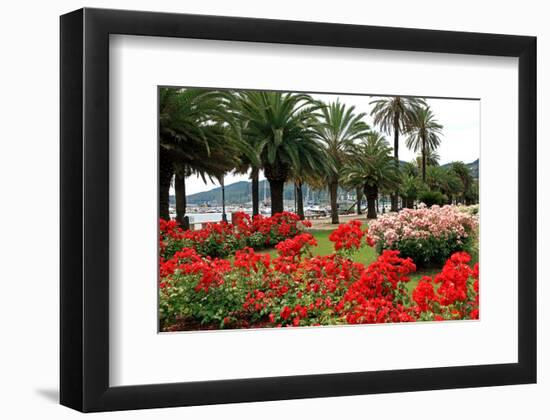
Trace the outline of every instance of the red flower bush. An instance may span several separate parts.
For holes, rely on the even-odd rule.
[[[309,247],[318,245],[315,239],[311,234],[307,233],[302,234],[298,235],[291,239],[288,239],[279,243],[275,247],[281,256],[282,257],[289,257],[293,259],[299,259],[303,252],[310,249]]]
[[[341,225],[329,235],[329,240],[334,243],[334,247],[336,252],[349,257],[365,245],[374,246],[374,240],[367,235],[368,229],[362,230],[362,223],[356,219],[345,224]],[[363,242],[362,238],[365,238],[365,242]]]
[[[421,280],[413,292],[412,295],[413,300],[418,304],[418,308],[421,312],[425,312],[432,309],[431,304],[435,298],[435,293],[431,277],[424,276]]]
[[[429,277],[424,277],[419,283],[413,292],[412,297],[416,304],[415,311],[421,319],[428,320],[461,319],[479,319],[479,272],[477,262],[472,269],[469,264],[471,257],[467,252],[457,252],[448,259],[441,272],[435,276],[433,280]]]
[[[339,312],[346,317],[347,323],[365,323],[404,322],[413,320],[403,306],[403,298],[406,293],[404,284],[409,281],[408,274],[415,271],[416,267],[410,258],[404,259],[399,257],[399,251],[384,251],[380,257],[363,271],[359,280],[351,285],[338,305]]]
[[[173,323],[180,317],[192,317],[198,319],[203,323],[221,322],[227,314],[233,311],[232,302],[234,293],[232,289],[234,284],[226,284],[230,272],[233,268],[231,262],[227,260],[200,256],[194,249],[184,248],[175,253],[169,260],[161,260],[160,266],[159,303],[159,312],[162,325]]]
[[[169,258],[178,250],[185,247],[195,249],[200,255],[214,257],[225,257],[234,254],[236,250],[246,247],[257,249],[273,246],[285,239],[293,237],[300,233],[307,227],[311,226],[311,222],[301,220],[296,214],[287,212],[278,213],[271,217],[257,215],[252,218],[246,213],[241,212],[233,214],[234,224],[226,222],[207,223],[199,230],[182,230],[175,221],[167,221],[163,219],[159,220],[161,256]]]
[[[363,237],[366,233],[361,228],[362,225],[360,221],[355,220],[348,223],[341,225],[330,234],[329,240],[333,242],[335,250],[338,251],[343,248],[348,249],[358,249],[361,245],[361,241]]]
[[[270,265],[270,259],[271,259],[269,254],[259,254],[255,253],[253,249],[249,247],[236,251],[233,262],[235,268],[241,268],[248,272],[252,271],[256,273],[262,268],[267,269]]]

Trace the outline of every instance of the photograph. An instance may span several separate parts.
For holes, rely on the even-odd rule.
[[[368,324],[479,319],[479,200],[480,100],[397,96],[245,90],[171,86],[158,88],[159,240],[158,317],[160,332]]]

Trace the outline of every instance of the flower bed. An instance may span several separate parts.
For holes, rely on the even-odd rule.
[[[424,206],[418,209],[405,209],[399,212],[384,215],[369,224],[371,238],[375,242],[377,251],[398,249],[402,257],[410,257],[418,266],[425,266],[442,265],[453,253],[466,250],[472,245],[471,240],[477,229],[477,218],[473,215],[460,211],[454,206],[434,206],[428,208]]]
[[[369,235],[356,221],[337,228],[330,237],[336,249],[333,254],[326,256],[311,256],[311,248],[317,243],[310,233],[301,233],[276,245],[278,255],[272,259],[268,254],[259,254],[249,247],[237,251],[231,260],[201,256],[195,249],[185,248],[177,251],[169,258],[161,257],[159,305],[161,328],[165,331],[230,328],[301,326],[401,322],[410,322],[420,320],[473,319],[478,318],[478,269],[469,267],[469,254],[455,253],[446,263],[441,273],[432,278],[425,277],[410,295],[405,287],[411,273],[417,269],[411,258],[402,258],[396,250],[384,250],[376,261],[368,266],[352,261],[349,256],[368,243]]]
[[[183,248],[193,248],[200,256],[225,257],[234,254],[237,250],[247,247],[258,249],[274,246],[283,240],[293,237],[311,225],[309,221],[301,220],[296,214],[288,212],[278,213],[271,217],[266,217],[259,215],[252,218],[244,212],[234,213],[234,224],[225,222],[207,223],[201,230],[182,230],[175,221],[168,221],[161,219],[159,223],[160,233],[160,245],[161,255],[165,258],[171,258],[175,252]]]

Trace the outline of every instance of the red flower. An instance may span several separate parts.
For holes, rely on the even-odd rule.
[[[430,277],[424,276],[413,291],[412,295],[413,299],[417,304],[420,311],[427,311],[431,308],[431,304],[435,297],[435,293],[432,282]]]
[[[281,257],[291,257],[292,259],[299,258],[303,252],[311,246],[316,246],[317,242],[311,234],[307,233],[302,234],[298,235],[291,239],[288,239],[276,245],[276,249]]]
[[[280,317],[284,320],[288,319],[291,313],[290,308],[288,306],[284,306],[284,307],[280,314]]]
[[[465,318],[478,319],[479,313],[478,309],[479,303],[479,282],[478,278],[479,270],[478,263],[472,269],[468,264],[471,260],[470,255],[464,252],[459,252],[452,255],[445,264],[441,272],[435,276],[433,282],[440,286],[434,291],[432,280],[426,276],[419,283],[413,292],[412,296],[417,305],[417,311],[433,311],[437,312],[435,318],[441,317],[439,313],[445,313],[455,319],[461,319]]]
[[[361,241],[366,232],[361,229],[361,222],[357,220],[354,220],[341,225],[329,235],[329,240],[334,243],[335,250],[337,251],[343,248],[348,250],[353,249],[359,249],[363,245]]]

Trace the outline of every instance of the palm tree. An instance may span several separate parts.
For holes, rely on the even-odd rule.
[[[363,186],[362,180],[341,178],[339,180],[339,185],[341,185],[346,191],[350,191],[355,190],[356,200],[354,206],[356,206],[356,211],[357,215],[362,215],[361,206],[361,201],[364,195],[363,190],[364,184]],[[349,148],[349,152],[353,151],[353,145]],[[348,159],[352,158],[348,155]]]
[[[419,107],[427,105],[423,99],[397,96],[380,98],[370,102],[374,106],[370,113],[373,118],[374,124],[378,126],[381,131],[389,135],[393,133],[394,139],[393,149],[394,153],[395,166],[399,171],[399,135],[406,133],[414,118],[416,112]],[[391,211],[398,211],[398,190],[391,197]]]
[[[460,193],[462,188],[462,184],[460,178],[450,169],[439,166],[429,166],[426,171],[426,185],[433,191],[438,191],[445,195],[449,203],[452,202],[453,197]]]
[[[474,179],[468,191],[466,192],[465,197],[465,204],[469,205],[472,204],[477,203],[479,200],[479,183],[477,179]]]
[[[412,163],[415,161],[411,162],[405,162],[401,167],[401,174],[404,175],[413,177],[417,177],[418,176],[419,166],[418,167],[416,163]]]
[[[340,174],[342,168],[347,158],[348,149],[353,146],[354,142],[363,138],[369,133],[369,127],[363,120],[366,114],[362,113],[355,113],[355,106],[348,107],[337,100],[322,108],[322,115],[321,122],[317,127],[317,134],[324,146],[331,165],[325,172],[327,182],[329,187],[332,223],[339,224],[338,212],[337,197]]]
[[[245,91],[240,94],[241,101],[238,111],[239,118],[246,120],[245,137],[255,139],[255,150],[258,155],[266,178],[270,184],[272,214],[284,211],[283,196],[284,183],[288,180],[293,168],[299,168],[304,162],[315,167],[313,156],[317,153],[318,145],[315,140],[312,127],[316,122],[317,112],[322,106],[308,95],[302,94],[259,91]]]
[[[451,163],[451,170],[460,180],[462,185],[460,201],[465,204],[468,192],[471,190],[474,179],[470,169],[465,163],[460,161],[456,161]]]
[[[242,105],[243,97],[238,93],[236,93],[232,102],[231,107],[234,112],[235,122],[232,132],[241,140],[244,147],[240,157],[241,164],[236,168],[236,172],[241,174],[250,172],[252,204],[252,216],[259,215],[259,175],[261,167],[259,144],[258,138],[249,135],[248,124],[248,120],[242,118]]]
[[[195,173],[199,175],[204,179],[212,173],[219,173],[227,170],[236,164],[235,152],[227,153],[228,148],[233,151],[237,146],[227,140],[227,121],[231,121],[228,109],[228,93],[220,91],[194,88],[187,89],[171,88],[161,88],[159,94],[159,193],[160,217],[169,219],[169,191],[172,178],[175,178],[177,221],[183,224],[186,208],[185,183],[185,177]]]
[[[438,166],[440,161],[440,156],[435,150],[431,150],[429,148],[426,154],[426,165],[429,166]],[[423,157],[421,153],[418,156],[417,154],[416,161],[417,166],[421,171],[422,167]]]
[[[399,182],[399,172],[395,166],[391,153],[391,148],[385,138],[379,134],[374,132],[366,136],[368,137],[352,147],[349,162],[342,170],[342,181],[349,185],[362,185],[364,193],[367,199],[367,218],[371,219],[375,219],[377,215],[375,203],[381,189],[395,189]]]
[[[363,195],[362,187],[358,186],[356,188],[356,201],[357,199],[356,207],[356,211],[357,215],[361,215],[362,214],[361,207],[361,203]]]
[[[413,208],[414,202],[418,197],[421,190],[420,182],[417,176],[405,173],[401,173],[400,191],[400,195],[403,201],[406,208]]]
[[[409,129],[409,136],[406,141],[407,147],[411,148],[416,152],[421,152],[422,158],[422,181],[426,183],[426,170],[428,153],[434,151],[439,145],[441,141],[441,137],[443,126],[437,122],[433,113],[429,106],[417,109],[417,111],[414,115],[414,118]]]
[[[241,156],[241,164],[237,167],[235,172],[241,174],[245,174],[250,172],[249,178],[251,182],[252,215],[254,216],[259,214],[259,174],[261,167],[258,163],[254,164],[249,159],[244,156]],[[254,145],[251,145],[253,150]]]
[[[251,178],[251,184],[252,206],[252,215],[255,216],[259,214],[259,167],[253,165],[251,168],[250,180]]]

